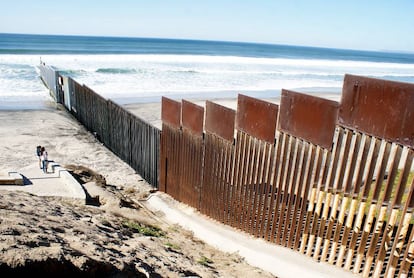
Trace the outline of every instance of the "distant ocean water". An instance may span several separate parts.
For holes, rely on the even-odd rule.
[[[414,83],[414,53],[392,53],[264,44],[206,41],[136,38],[65,36],[0,34],[0,107],[8,103],[31,102],[38,102],[48,98],[48,94],[38,77],[35,67],[42,61],[55,67],[63,73],[88,86],[105,97],[115,99],[122,103],[157,100],[163,95],[172,97],[195,98],[235,97],[239,92],[258,97],[271,97],[278,96],[282,88],[303,91],[340,93],[345,72],[347,73]]]

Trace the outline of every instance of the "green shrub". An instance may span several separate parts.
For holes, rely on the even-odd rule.
[[[164,236],[165,234],[160,228],[155,226],[142,224],[143,223],[138,223],[131,221],[126,221],[122,223],[122,224],[124,228],[127,228],[136,233],[137,233],[141,234],[145,236],[160,237]]]
[[[211,263],[212,265],[213,261],[207,257],[203,256],[201,256],[201,258],[196,262],[199,263],[201,265],[206,266],[210,266]]]

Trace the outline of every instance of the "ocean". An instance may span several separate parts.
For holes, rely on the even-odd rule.
[[[414,53],[405,53],[349,50],[296,46],[232,42],[138,38],[37,35],[0,34],[0,107],[35,105],[50,98],[37,73],[36,67],[41,61],[56,68],[63,73],[88,86],[103,96],[121,103],[158,101],[162,95],[174,98],[201,98],[206,99],[235,97],[240,93],[260,98],[278,97],[282,88],[305,92],[335,93],[340,95],[343,79],[346,73],[414,83]]]

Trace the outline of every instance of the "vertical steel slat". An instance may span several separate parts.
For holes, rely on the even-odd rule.
[[[259,153],[260,149],[260,143],[257,139],[253,138],[250,136],[248,136],[252,142],[253,148],[253,159],[250,160],[251,166],[249,175],[248,180],[246,184],[246,204],[244,207],[244,214],[243,212],[244,217],[242,225],[242,230],[249,232],[250,228],[250,221],[252,206],[252,202],[254,198],[255,182],[255,177],[257,173]]]
[[[203,177],[201,200],[202,213],[206,215],[208,215],[207,208],[208,210],[209,202],[209,195],[211,179],[211,158],[212,154],[211,147],[211,138],[210,140],[211,135],[207,133],[206,132],[205,139],[205,155],[204,168],[205,166]]]
[[[208,213],[207,215],[212,218],[214,218],[214,214],[216,197],[217,184],[218,180],[218,164],[219,158],[218,160],[219,153],[218,146],[217,142],[218,140],[217,136],[213,135],[212,137],[211,135],[211,147],[210,149],[212,153],[211,168],[211,180],[209,186],[210,189],[208,193],[209,193]]]
[[[325,227],[329,210],[331,204],[331,200],[333,187],[333,173],[335,170],[338,162],[339,156],[339,150],[341,146],[342,138],[343,135],[340,129],[339,131],[335,133],[334,145],[332,154],[332,158],[326,166],[328,170],[327,175],[327,179],[324,185],[324,187],[319,190],[314,214],[316,218],[313,219],[312,229],[308,244],[307,253],[308,256],[311,256],[313,249],[313,256],[315,259],[319,259],[320,246],[322,242],[323,234]],[[315,247],[313,247],[315,238],[316,238],[316,243]]]
[[[293,249],[300,251],[300,245],[302,242],[302,234],[304,239],[305,237],[307,224],[307,208],[313,206],[313,201],[311,198],[311,190],[314,186],[316,182],[318,170],[320,166],[321,162],[321,157],[320,150],[321,149],[310,143],[307,148],[308,150],[307,159],[304,159],[307,161],[306,168],[303,193],[302,193],[298,208],[299,214],[297,227],[292,230],[296,230],[294,236]]]
[[[382,270],[387,250],[393,245],[393,238],[394,229],[398,224],[398,215],[400,212],[400,203],[398,203],[398,195],[402,196],[399,191],[404,191],[405,184],[407,180],[404,181],[404,176],[408,179],[408,174],[412,164],[406,160],[409,156],[405,156],[404,166],[402,171],[407,173],[400,175],[399,181],[396,180],[403,150],[403,146],[396,145],[395,153],[391,161],[392,164],[389,170],[387,181],[386,189],[382,203],[383,207],[388,205],[388,211],[391,210],[391,213],[387,213],[387,223],[384,225],[385,229],[381,229],[383,233],[381,233],[378,242],[380,242],[379,251],[375,259],[374,268],[374,276],[378,277]],[[395,192],[394,198],[391,201],[391,194],[394,190]],[[408,166],[408,172],[403,170]]]
[[[248,194],[249,201],[246,210],[247,211],[245,225],[245,230],[249,233],[251,233],[251,229],[253,225],[252,215],[254,208],[254,203],[258,186],[258,182],[257,179],[258,172],[261,166],[261,143],[260,141],[256,139],[255,142],[255,153],[254,166],[252,170],[252,173],[251,180],[249,183],[249,196]]]
[[[237,174],[236,183],[235,183],[237,187],[235,196],[236,198],[234,205],[233,214],[233,227],[238,228],[240,216],[240,213],[242,202],[243,182],[245,162],[245,158],[247,151],[246,141],[244,135],[244,133],[240,131],[237,135],[238,146],[239,152],[237,164]]]
[[[261,159],[260,160],[261,165],[259,168],[256,184],[256,188],[255,197],[253,204],[252,219],[252,223],[250,231],[251,234],[257,237],[258,235],[261,224],[260,214],[262,210],[262,203],[264,195],[265,182],[267,171],[269,155],[268,150],[269,152],[269,144],[266,142],[262,142],[260,154]]]
[[[381,190],[381,186],[384,179],[385,170],[387,165],[391,147],[391,144],[383,141],[382,147],[379,154],[380,157],[378,167],[376,178],[372,192],[373,192],[372,202],[369,206],[369,210],[368,214],[367,219],[365,223],[358,251],[353,272],[355,273],[359,273],[364,258],[369,259],[365,255],[369,248],[367,245],[368,238],[372,239],[375,234],[372,237],[370,232],[373,224],[376,229],[382,224],[377,221],[375,225],[374,221],[375,215],[377,211],[376,207],[378,202],[378,198]],[[385,211],[381,209],[378,219],[382,219],[384,215]]]
[[[277,170],[276,177],[274,184],[277,193],[274,200],[274,206],[272,212],[273,218],[272,216],[272,221],[269,240],[274,243],[277,231],[276,226],[281,225],[279,221],[279,212],[278,214],[280,204],[280,200],[283,196],[281,191],[282,191],[281,186],[283,182],[282,178],[284,173],[285,163],[286,157],[288,152],[287,150],[289,143],[289,139],[286,133],[281,133],[279,136],[281,146],[281,150],[279,154],[280,156],[277,158],[278,162],[278,166]]]
[[[302,220],[303,216],[299,208],[301,203],[304,198],[308,198],[306,197],[304,192],[307,190],[305,188],[308,183],[309,169],[312,162],[309,158],[309,154],[311,149],[310,144],[304,141],[301,141],[302,146],[303,145],[301,154],[300,161],[299,171],[300,175],[297,179],[296,184],[296,195],[294,199],[294,203],[292,205],[291,214],[291,222],[289,231],[289,235],[287,239],[287,247],[295,249],[296,234],[296,230],[301,227]]]
[[[342,190],[335,194],[341,194],[342,191],[344,196],[343,196],[335,229],[333,231],[333,242],[325,242],[324,249],[326,248],[326,252],[328,252],[329,245],[331,244],[331,249],[328,261],[332,264],[334,263],[336,257],[338,257],[337,248],[340,243],[340,239],[342,231],[345,233],[345,217],[349,218],[353,218],[356,203],[351,201],[351,190],[352,182],[356,176],[360,173],[359,169],[357,167],[357,160],[360,154],[361,135],[357,133],[352,136],[352,140],[348,151],[349,155],[348,160],[344,174],[342,184]]]
[[[287,199],[289,195],[289,180],[291,172],[292,161],[296,155],[295,149],[297,144],[296,145],[297,139],[292,136],[288,136],[289,140],[288,149],[286,159],[284,160],[285,166],[283,174],[283,179],[282,183],[280,187],[281,191],[280,207],[277,218],[278,220],[278,227],[275,239],[275,243],[281,245],[282,232],[285,225],[284,218],[286,207]]]
[[[313,209],[311,211],[309,218],[310,218],[309,227],[308,229],[310,230],[307,243],[306,254],[311,257],[313,249],[314,242],[318,225],[320,214],[322,208],[321,203],[323,199],[327,185],[326,186],[327,181],[329,165],[331,161],[332,157],[332,153],[326,149],[324,149],[322,164],[320,170],[320,174],[318,180],[317,186],[314,190],[313,195],[314,201],[312,205]]]
[[[211,217],[211,211],[213,207],[213,198],[215,186],[216,177],[215,172],[216,174],[216,153],[215,144],[216,138],[213,134],[208,137],[209,141],[209,150],[205,150],[211,154],[209,162],[209,170],[208,175],[209,173],[208,182],[208,188],[207,186],[208,191],[206,193],[207,198],[206,209],[206,215],[210,217]]]
[[[322,185],[322,181],[325,167],[328,156],[328,151],[321,148],[317,145],[316,150],[317,163],[316,163],[312,173],[312,180],[317,182],[313,182],[309,196],[307,202],[307,210],[305,218],[306,218],[303,230],[303,233],[299,250],[300,253],[304,253],[309,254],[306,248],[308,245],[308,240],[311,235],[311,229],[314,216],[314,211],[317,200],[317,193]]]
[[[409,233],[409,235],[405,236],[407,242],[403,239],[403,234],[405,231],[406,227],[403,227],[400,232],[402,236],[398,238],[398,242],[395,246],[390,255],[399,257],[401,253],[404,253],[399,271],[398,277],[409,277],[413,276],[414,272],[413,268],[414,250],[414,231],[413,224],[411,223],[413,215],[414,205],[414,178],[411,183],[406,202],[405,203],[402,216],[404,219],[403,225],[409,225],[408,227],[412,231],[406,233]],[[394,264],[393,258],[390,259],[391,263],[388,265],[389,269],[387,269],[386,274],[396,272],[397,268]],[[405,246],[405,253],[403,250]],[[402,249],[396,249],[400,247]]]
[[[291,201],[295,194],[295,184],[294,180],[296,179],[297,175],[297,170],[298,156],[300,155],[302,146],[299,138],[294,138],[294,148],[293,155],[289,162],[289,168],[286,183],[286,193],[283,201],[284,205],[283,213],[281,219],[283,223],[283,229],[280,234],[281,238],[281,245],[286,246],[287,242],[286,243],[286,238],[288,233],[288,229],[290,224],[290,211]]]
[[[344,230],[341,241],[339,244],[339,249],[336,264],[338,266],[342,266],[346,250],[352,243],[349,238],[352,228],[352,224],[354,220],[357,208],[359,204],[358,198],[360,191],[360,185],[362,181],[367,158],[370,145],[371,141],[371,138],[363,135],[361,133],[357,133],[356,137],[359,147],[356,147],[357,155],[353,156],[356,158],[356,164],[354,170],[354,177],[352,180],[348,180],[347,183],[353,187],[353,189],[347,186],[346,191],[347,196],[350,189],[352,191],[351,196],[351,203],[344,228]],[[335,237],[337,237],[339,242],[340,231],[337,229]],[[335,256],[333,250],[330,255],[330,259],[332,261],[331,256]]]
[[[332,241],[332,232],[335,226],[342,228],[345,210],[337,216],[341,200],[346,201],[347,199],[344,200],[341,195],[342,195],[346,186],[343,182],[344,176],[346,171],[347,163],[350,167],[354,167],[348,164],[350,155],[351,157],[351,161],[355,151],[354,149],[350,151],[353,132],[349,130],[343,130],[344,134],[345,133],[342,146],[340,152],[339,163],[336,170],[334,183],[333,188],[333,204],[331,208],[328,224],[324,240],[324,244],[322,250],[321,257],[321,261],[326,261],[327,259],[328,251],[331,243],[331,241],[334,245],[333,249],[336,248],[336,243]],[[329,263],[333,263],[332,259]],[[344,208],[347,204],[347,203],[344,204]],[[341,127],[338,128],[342,129]]]
[[[303,169],[304,159],[306,155],[306,143],[302,140],[298,138],[298,144],[297,157],[295,160],[295,172],[292,176],[291,189],[290,188],[291,194],[287,206],[288,210],[287,219],[288,221],[285,229],[284,236],[283,240],[286,247],[291,247],[291,240],[290,240],[292,232],[292,227],[297,220],[297,210],[296,212],[298,200],[301,196],[302,190],[302,185],[305,173]]]
[[[242,143],[241,136],[241,132],[237,131],[235,143],[234,158],[232,173],[231,184],[232,184],[232,188],[229,211],[229,225],[235,227],[236,227],[236,213],[238,205],[238,195],[239,197],[238,191],[240,186],[239,185],[239,180],[240,164],[242,153],[242,148],[241,147]]]
[[[231,201],[231,197],[233,186],[231,181],[233,172],[232,173],[233,165],[234,161],[233,160],[234,147],[233,143],[227,145],[226,150],[227,167],[226,168],[225,186],[224,199],[224,206],[225,204],[223,220],[225,224],[229,224],[230,211]]]
[[[348,252],[346,258],[345,265],[345,269],[349,270],[351,269],[351,265],[355,259],[355,252],[357,248],[357,241],[360,236],[362,241],[358,244],[362,245],[363,241],[363,227],[364,223],[366,206],[369,205],[367,201],[368,196],[372,179],[373,179],[374,171],[376,167],[378,157],[381,144],[381,142],[375,138],[369,136],[369,150],[367,159],[367,163],[365,166],[365,172],[364,179],[363,183],[361,200],[357,214],[357,217],[353,226],[352,231]]]
[[[243,137],[242,137],[245,142],[245,151],[243,159],[243,169],[240,174],[241,174],[240,187],[240,197],[238,210],[236,214],[238,218],[237,219],[237,226],[235,226],[239,229],[242,229],[242,225],[244,209],[245,204],[246,186],[250,168],[251,162],[252,150],[250,138],[244,133],[243,132]]]
[[[245,169],[242,173],[240,205],[238,215],[239,217],[238,224],[237,228],[242,230],[243,228],[243,222],[245,218],[244,216],[247,199],[246,195],[248,190],[248,185],[250,173],[251,173],[252,161],[254,146],[252,146],[252,142],[251,137],[250,137],[245,133],[244,132],[243,136],[246,141],[246,154],[244,163]]]
[[[209,138],[211,139],[210,146],[210,150],[212,154],[212,158],[210,162],[211,164],[211,173],[209,188],[210,189],[208,193],[209,198],[207,214],[210,217],[214,219],[215,203],[216,194],[218,177],[218,153],[218,149],[219,147],[217,143],[218,139],[217,136],[213,135]]]
[[[217,183],[217,196],[216,194],[217,200],[216,208],[217,210],[215,216],[216,220],[223,222],[222,217],[224,209],[223,199],[223,195],[225,183],[225,175],[226,165],[225,148],[224,144],[222,144],[220,149],[219,160],[220,158],[219,165],[219,170],[218,177],[219,179]]]
[[[253,201],[252,222],[250,233],[254,235],[258,234],[257,233],[258,227],[260,225],[259,220],[259,215],[258,215],[260,208],[261,202],[263,195],[263,189],[264,185],[263,185],[265,178],[268,159],[268,143],[263,141],[260,142],[261,145],[259,158],[260,158],[259,164],[258,171],[255,183],[256,187],[254,199]]]
[[[377,184],[376,193],[375,191],[373,199],[377,206],[373,206],[373,211],[379,211],[379,215],[376,218],[374,227],[375,227],[373,235],[371,232],[371,240],[366,257],[362,275],[367,278],[371,273],[371,266],[375,259],[375,253],[381,238],[382,232],[387,215],[387,204],[389,197],[388,191],[392,189],[391,179],[388,179],[385,186],[385,195],[381,198],[381,193],[385,176],[385,171],[388,166],[391,162],[391,173],[395,178],[395,173],[393,173],[399,162],[399,157],[401,154],[396,146],[392,144],[387,142],[386,144],[392,149],[391,155],[388,153],[385,167],[381,169],[380,174],[380,180],[381,182]]]
[[[274,206],[275,196],[278,190],[276,185],[277,175],[279,171],[280,163],[279,156],[280,158],[281,148],[282,144],[280,143],[281,137],[280,133],[278,133],[275,145],[275,150],[272,156],[273,163],[269,172],[271,175],[269,179],[267,192],[266,197],[268,199],[267,204],[267,208],[265,218],[262,225],[262,229],[261,237],[263,237],[270,242],[271,231],[273,223],[272,219],[272,214],[274,210]]]
[[[321,218],[321,222],[316,243],[316,245],[313,257],[322,261],[325,261],[326,251],[321,254],[320,259],[319,257],[322,246],[332,227],[333,219],[336,214],[339,200],[339,197],[336,191],[337,184],[342,172],[343,172],[344,150],[347,146],[349,139],[348,133],[346,133],[343,129],[339,127],[338,130],[338,141],[336,141],[336,145],[334,151],[335,154],[331,164],[327,182],[328,187],[326,192],[324,205],[322,214]]]
[[[257,203],[255,207],[255,224],[253,228],[252,232],[256,237],[260,236],[263,218],[264,204],[266,197],[268,178],[270,167],[271,159],[272,145],[268,143],[263,143],[263,166],[260,174],[259,183],[259,187],[257,199]]]

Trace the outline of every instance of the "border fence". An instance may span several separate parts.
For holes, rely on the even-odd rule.
[[[382,80],[345,74],[341,101],[338,102],[282,89],[280,105],[242,95],[238,96],[237,112],[207,100],[205,108],[185,100],[181,102],[162,97],[162,132],[141,120],[112,101],[104,99],[85,86],[69,78],[58,75],[61,84],[57,89],[72,88],[61,93],[61,101],[89,131],[95,132],[99,139],[152,184],[176,199],[193,207],[213,219],[265,240],[294,250],[322,262],[327,262],[365,277],[413,277],[414,255],[414,171],[414,84]]]
[[[158,187],[158,170],[160,138],[160,130],[136,116],[111,100],[107,100],[86,86],[78,83],[70,77],[63,76],[51,67],[43,65],[39,65],[42,80],[48,86],[56,101],[63,104],[74,116],[83,125],[101,142],[119,157],[127,163],[149,183],[154,187]],[[61,96],[56,99],[56,95]],[[51,80],[55,77],[55,81]],[[53,84],[57,84],[55,88]]]
[[[237,111],[207,101],[205,109],[187,101],[178,102],[167,98],[162,99],[162,126],[160,169],[160,189],[214,219],[258,237],[312,257],[318,261],[330,263],[366,277],[413,277],[414,243],[413,217],[414,203],[413,161],[414,153],[414,84],[395,82],[350,75],[345,75],[341,103],[282,89],[280,106],[243,95],[238,96]]]

